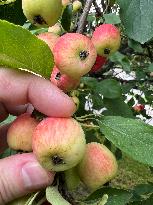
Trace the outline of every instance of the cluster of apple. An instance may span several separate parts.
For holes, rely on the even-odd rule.
[[[23,11],[28,20],[29,20],[36,25],[43,26],[49,26],[48,32],[39,34],[38,38],[46,42],[50,48],[54,56],[55,65],[52,72],[51,77],[51,82],[61,89],[65,92],[75,89],[80,83],[80,78],[85,74],[99,71],[102,67],[107,61],[108,56],[117,51],[120,45],[121,40],[120,35],[118,28],[111,24],[105,24],[101,25],[95,29],[91,38],[85,35],[78,33],[67,33],[61,36],[60,37],[62,26],[57,22],[63,11],[62,10],[72,1],[68,0],[49,0],[45,1],[39,0],[34,1],[28,0],[22,0]],[[80,9],[82,5],[80,1],[77,0],[72,3],[74,12]]]
[[[116,175],[117,169],[117,162],[112,152],[104,145],[99,143],[93,142],[86,144],[85,134],[81,126],[75,119],[71,118],[58,118],[48,117],[44,119],[40,122],[27,113],[25,113],[17,117],[11,125],[8,131],[7,136],[7,140],[9,147],[15,150],[20,150],[24,151],[33,152],[39,162],[46,170],[58,172],[65,172],[65,177],[67,185],[69,189],[73,189],[77,186],[80,179],[86,186],[92,190],[95,190],[110,180]]]
[[[97,27],[93,33],[91,38],[82,34],[76,33],[67,33],[61,36],[58,35],[53,32],[53,29],[48,28],[51,32],[42,33],[37,36],[40,39],[46,42],[50,48],[53,54],[55,63],[51,77],[51,82],[61,89],[65,92],[75,89],[79,85],[81,77],[89,72],[96,72],[101,69],[106,62],[108,56],[117,51],[120,45],[120,33],[118,29],[114,25],[110,24],[104,24]],[[57,24],[56,27],[57,29]]]
[[[110,180],[116,175],[117,169],[117,162],[112,152],[102,144],[94,142],[86,144],[86,140],[84,132],[79,122],[72,118],[61,118],[47,117],[41,121],[39,121],[31,115],[26,113],[17,117],[11,125],[7,134],[7,140],[9,147],[15,150],[20,150],[29,152],[33,152],[39,162],[46,170],[65,173],[65,179],[68,187],[72,188],[76,187],[77,182],[80,180],[90,189],[95,190]],[[103,24],[96,28],[91,38],[79,33],[67,33],[61,36],[58,35],[52,32],[48,32],[40,34],[37,37],[47,43],[53,54],[55,65],[51,74],[51,82],[53,83],[65,92],[75,89],[79,84],[81,77],[89,72],[95,71],[99,67],[106,62],[108,56],[116,51],[120,45],[120,32],[114,25],[108,24]],[[47,25],[52,26],[56,24],[62,12],[62,4],[61,0],[37,0],[33,1],[29,0],[22,0],[22,5],[24,13],[29,20],[37,25]]]

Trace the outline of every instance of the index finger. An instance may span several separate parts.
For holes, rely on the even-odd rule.
[[[6,68],[0,68],[0,102],[8,104],[8,103],[13,106],[22,105],[27,103],[31,103],[38,111],[48,116],[59,117],[70,117],[75,111],[76,107],[74,103],[71,98],[55,86],[48,80],[42,78],[22,71],[16,71]]]

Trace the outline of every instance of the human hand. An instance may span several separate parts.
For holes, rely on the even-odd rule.
[[[52,86],[51,82],[44,79],[31,74],[19,71],[15,71],[10,69],[0,68],[0,122],[6,119],[9,114],[16,115],[26,112],[31,112],[32,106],[39,111],[48,116],[61,117],[68,117],[72,115],[75,111],[76,107],[72,100],[65,94],[53,85]],[[54,178],[54,173],[48,172],[42,168],[36,160],[34,155],[31,152],[26,154],[19,154],[8,157],[0,160],[0,204],[4,204],[14,199],[22,196],[33,191],[43,188],[52,183]],[[9,125],[0,126],[0,151],[4,150],[7,146],[6,139],[7,130]]]

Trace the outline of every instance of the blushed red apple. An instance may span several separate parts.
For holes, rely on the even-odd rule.
[[[29,115],[31,114],[26,113],[24,114],[22,114],[15,119],[9,128],[7,134],[7,142],[9,147],[15,150],[30,151],[32,151],[32,137],[34,130],[38,124],[39,122],[34,118]]]
[[[51,74],[51,79],[50,79],[52,83],[65,92],[68,92],[76,88],[78,87],[76,86],[78,86],[80,82],[80,78],[78,79],[74,79],[70,77],[65,74],[61,74],[61,73],[57,67],[55,65]]]
[[[48,28],[48,32],[54,33],[58,35],[61,35],[62,31],[62,27],[60,23],[56,23],[56,24]]]
[[[48,117],[40,122],[36,128],[33,134],[33,138],[32,142],[33,152],[39,162],[45,169],[55,171],[64,171],[73,167],[77,165],[81,160],[84,154],[85,150],[85,146],[86,142],[84,132],[81,126],[75,119],[71,118],[58,118]]]
[[[105,65],[107,61],[107,58],[102,56],[97,55],[96,61],[91,70],[90,69],[90,73],[94,73],[100,71],[102,69],[103,65]]]
[[[53,52],[53,48],[57,41],[59,37],[57,34],[49,32],[44,32],[46,33],[42,33],[36,36],[38,37],[38,38],[42,40],[48,45],[52,52]]]
[[[112,24],[103,24],[99,26],[98,26],[93,33],[92,38],[93,39],[91,39],[97,51],[98,55],[107,57],[108,56],[115,52],[119,49],[121,40],[120,33],[119,29],[115,26]]]
[[[94,190],[98,189],[99,188],[104,184],[114,178],[117,172],[118,168],[117,162],[115,157],[111,151],[105,146],[102,144],[94,142],[93,142],[86,145],[86,148],[84,156],[82,160],[78,165],[78,173],[81,180],[89,189]]]
[[[77,33],[67,33],[59,38],[53,49],[54,56],[54,60],[56,65],[63,75],[64,74],[65,74],[73,78],[73,79],[77,79],[89,72],[93,65],[94,65],[97,55],[96,50],[93,44],[89,38],[84,35]]]

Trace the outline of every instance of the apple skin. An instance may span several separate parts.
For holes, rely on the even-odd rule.
[[[44,32],[46,33],[42,33],[38,35],[37,36],[37,37],[45,42],[49,47],[52,52],[53,52],[53,48],[59,38],[59,36],[57,34],[49,32]]]
[[[67,33],[59,38],[53,49],[54,57],[55,64],[61,72],[62,74],[66,74],[74,79],[78,79],[90,71],[96,60],[97,55],[96,50],[93,44],[89,38],[84,35],[77,33]]]
[[[70,91],[78,87],[80,83],[80,79],[73,79],[65,74],[61,74],[59,70],[55,65],[51,74],[51,78],[50,79],[52,83],[65,92],[65,93]]]
[[[97,55],[96,61],[91,70],[90,69],[90,73],[94,73],[97,72],[101,70],[103,65],[106,64],[107,60],[107,58],[102,56]]]
[[[94,142],[93,142],[86,145],[86,148],[84,156],[81,162],[77,165],[78,173],[79,176],[81,180],[88,188],[92,190],[96,190],[102,186],[104,184],[110,180],[114,178],[117,172],[118,167],[116,159],[113,154],[107,147],[102,144]]]
[[[97,51],[98,55],[106,57],[114,53],[119,49],[121,40],[120,33],[119,29],[113,25],[111,24],[103,24],[99,26],[98,26],[93,33],[92,38],[93,39],[91,39]]]
[[[141,104],[136,104],[133,108],[135,112],[139,113],[140,112],[144,110],[145,106]]]
[[[35,155],[40,164],[47,170],[59,172],[57,171],[64,171],[69,169],[75,166],[80,162],[83,157],[85,149],[85,146],[86,142],[84,132],[81,126],[75,119],[71,118],[56,118],[48,117],[39,123],[35,130],[33,134],[33,138],[32,142],[33,152]]]
[[[54,33],[58,35],[61,35],[62,31],[62,27],[60,23],[56,23],[56,24],[48,28],[48,32]]]
[[[65,10],[65,8],[66,6],[71,3],[71,0],[62,0],[62,5]]]
[[[62,4],[61,0],[26,0],[22,0],[22,6],[23,12],[26,17],[29,21],[37,26],[44,26],[42,27],[49,26],[53,26],[58,20],[61,14],[62,10]]]
[[[73,7],[73,13],[77,13],[82,7],[82,3],[80,1],[76,0],[77,1],[74,1],[72,5]]]
[[[7,134],[7,140],[8,146],[14,150],[31,151],[32,151],[32,137],[34,130],[38,124],[39,122],[34,118],[29,115],[31,114],[25,113],[23,114],[22,114],[15,119],[9,128]]]

